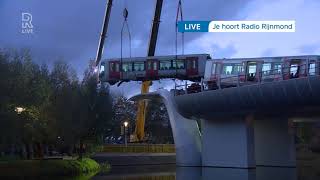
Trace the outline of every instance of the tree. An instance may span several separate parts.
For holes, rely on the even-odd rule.
[[[168,114],[165,105],[161,102],[156,102],[154,101],[148,105],[147,113],[146,118],[146,132],[151,135],[149,140],[154,143],[173,143],[173,139],[172,134],[171,127]]]
[[[133,129],[135,128],[135,124],[137,107],[135,103],[134,105],[134,102],[130,101],[124,96],[117,96],[119,97],[114,97],[113,104],[113,111],[112,128],[109,135],[118,136],[120,135],[120,129],[123,124],[124,120],[125,121],[129,122],[129,133],[133,133]]]
[[[111,112],[111,106],[109,92],[104,88],[98,88],[92,72],[80,83],[77,77],[75,70],[61,60],[54,63],[51,73],[46,65],[40,66],[32,61],[32,57],[29,50],[23,49],[21,50],[0,50],[0,73],[1,77],[0,82],[0,144],[0,151],[6,151],[7,148],[13,153],[17,151],[28,153],[28,157],[32,158],[35,151],[38,157],[42,157],[44,150],[49,146],[62,152],[71,153],[75,147],[85,143],[93,139],[100,139],[109,124]],[[24,111],[17,113],[14,109],[20,106]]]

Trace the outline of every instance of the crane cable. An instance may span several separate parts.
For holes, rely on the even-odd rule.
[[[121,77],[122,79],[122,75],[123,67],[122,69],[123,61],[122,63],[123,57],[123,40],[124,30],[127,29],[128,36],[129,40],[129,56],[131,59],[131,35],[128,23],[128,10],[126,6],[127,6],[125,1],[125,6],[123,11],[123,15],[124,19],[121,30],[121,50],[120,63],[120,67]]]
[[[175,60],[176,66],[175,64],[176,72],[176,78],[177,80],[178,72],[178,30],[179,14],[180,16],[180,21],[183,21],[183,17],[182,4],[181,0],[179,0],[177,10],[176,18],[175,35],[175,53],[176,57]],[[182,51],[182,55],[184,55],[184,32],[181,32],[182,34],[181,33],[182,48],[181,47]],[[176,85],[176,79],[175,81],[175,87]]]

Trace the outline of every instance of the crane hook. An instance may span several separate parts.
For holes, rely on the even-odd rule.
[[[127,8],[124,8],[123,12],[123,16],[125,19],[126,21],[127,19],[128,15],[128,11]]]

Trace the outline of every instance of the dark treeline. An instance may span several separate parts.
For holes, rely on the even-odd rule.
[[[102,88],[97,89],[96,80],[89,66],[84,75],[83,81],[78,79],[75,70],[65,63],[61,61],[57,61],[50,70],[46,65],[39,65],[33,62],[29,51],[24,49],[22,50],[0,50],[0,151],[0,155],[14,155],[26,158],[42,157],[45,155],[51,155],[55,152],[70,154],[77,153],[81,156],[85,148],[91,143],[96,143],[103,139],[103,135],[111,116],[111,104],[109,94],[106,89]]]

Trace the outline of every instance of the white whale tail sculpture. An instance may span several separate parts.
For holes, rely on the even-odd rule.
[[[130,99],[135,101],[142,99],[158,100],[162,100],[166,107],[169,117],[175,143],[176,151],[176,162],[177,166],[202,166],[201,155],[201,136],[197,122],[193,120],[185,118],[178,112],[176,104],[172,94],[168,91],[162,89],[155,92],[146,94],[141,94],[133,97]]]

